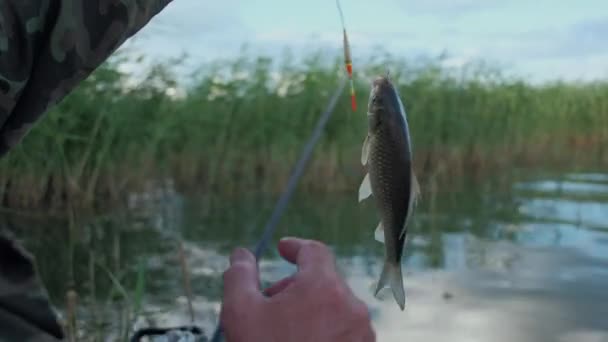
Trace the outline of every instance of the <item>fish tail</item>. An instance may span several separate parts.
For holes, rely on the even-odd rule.
[[[402,311],[404,310],[405,304],[405,294],[403,284],[402,274],[400,264],[392,262],[385,261],[383,269],[375,291],[374,296],[376,296],[385,286],[389,285],[392,291],[393,295],[395,299]]]

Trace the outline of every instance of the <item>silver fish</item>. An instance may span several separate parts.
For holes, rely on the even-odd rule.
[[[380,217],[380,222],[375,231],[375,239],[385,244],[385,259],[383,269],[375,290],[375,297],[387,284],[392,290],[393,295],[402,311],[405,306],[405,293],[402,280],[401,263],[402,254],[408,238],[407,232],[414,208],[420,193],[419,186],[414,173],[412,159],[412,147],[405,110],[397,91],[386,75],[377,78],[373,81],[368,106],[368,132],[363,145],[361,160],[367,171],[359,189],[359,203],[373,194]]]

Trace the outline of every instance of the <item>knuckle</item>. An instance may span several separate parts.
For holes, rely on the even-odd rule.
[[[238,262],[230,266],[223,274],[223,278],[224,282],[231,282],[235,277],[244,272],[247,272],[248,268],[248,266],[244,263],[238,263]]]
[[[314,240],[310,240],[306,246],[306,247],[309,251],[309,252],[321,254],[325,254],[329,253],[329,248],[323,243],[319,241]]]

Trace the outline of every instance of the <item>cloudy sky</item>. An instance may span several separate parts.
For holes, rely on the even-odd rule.
[[[393,54],[407,57],[436,56],[445,50],[450,57],[445,61],[448,65],[457,66],[472,60],[484,59],[502,67],[508,72],[524,76],[535,82],[558,78],[587,80],[608,77],[608,2],[601,0],[558,1],[552,0],[477,0],[428,0],[424,1],[402,0],[341,0],[355,62],[373,53],[378,46]],[[341,26],[335,0],[282,1],[278,0],[173,0],[173,2],[133,39],[124,46],[145,53],[155,58],[164,58],[187,53],[192,63],[237,55],[243,44],[247,43],[252,52],[279,56],[285,47],[291,47],[295,53],[318,48],[341,53]]]

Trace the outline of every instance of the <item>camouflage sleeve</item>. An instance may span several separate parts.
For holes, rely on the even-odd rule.
[[[19,142],[32,126],[50,106],[57,103],[81,81],[103,62],[128,38],[145,26],[149,20],[164,8],[171,0],[0,0],[0,158]]]
[[[32,126],[50,107],[61,100],[120,46],[127,39],[148,23],[150,19],[162,10],[172,0],[0,0],[0,158],[4,155],[23,138]],[[35,270],[34,259],[9,236],[0,232],[0,341],[55,341],[63,338],[63,333]]]
[[[37,276],[32,256],[17,243],[15,238],[7,231],[0,230],[0,341],[56,341],[63,338],[63,331],[48,300],[48,296]]]

